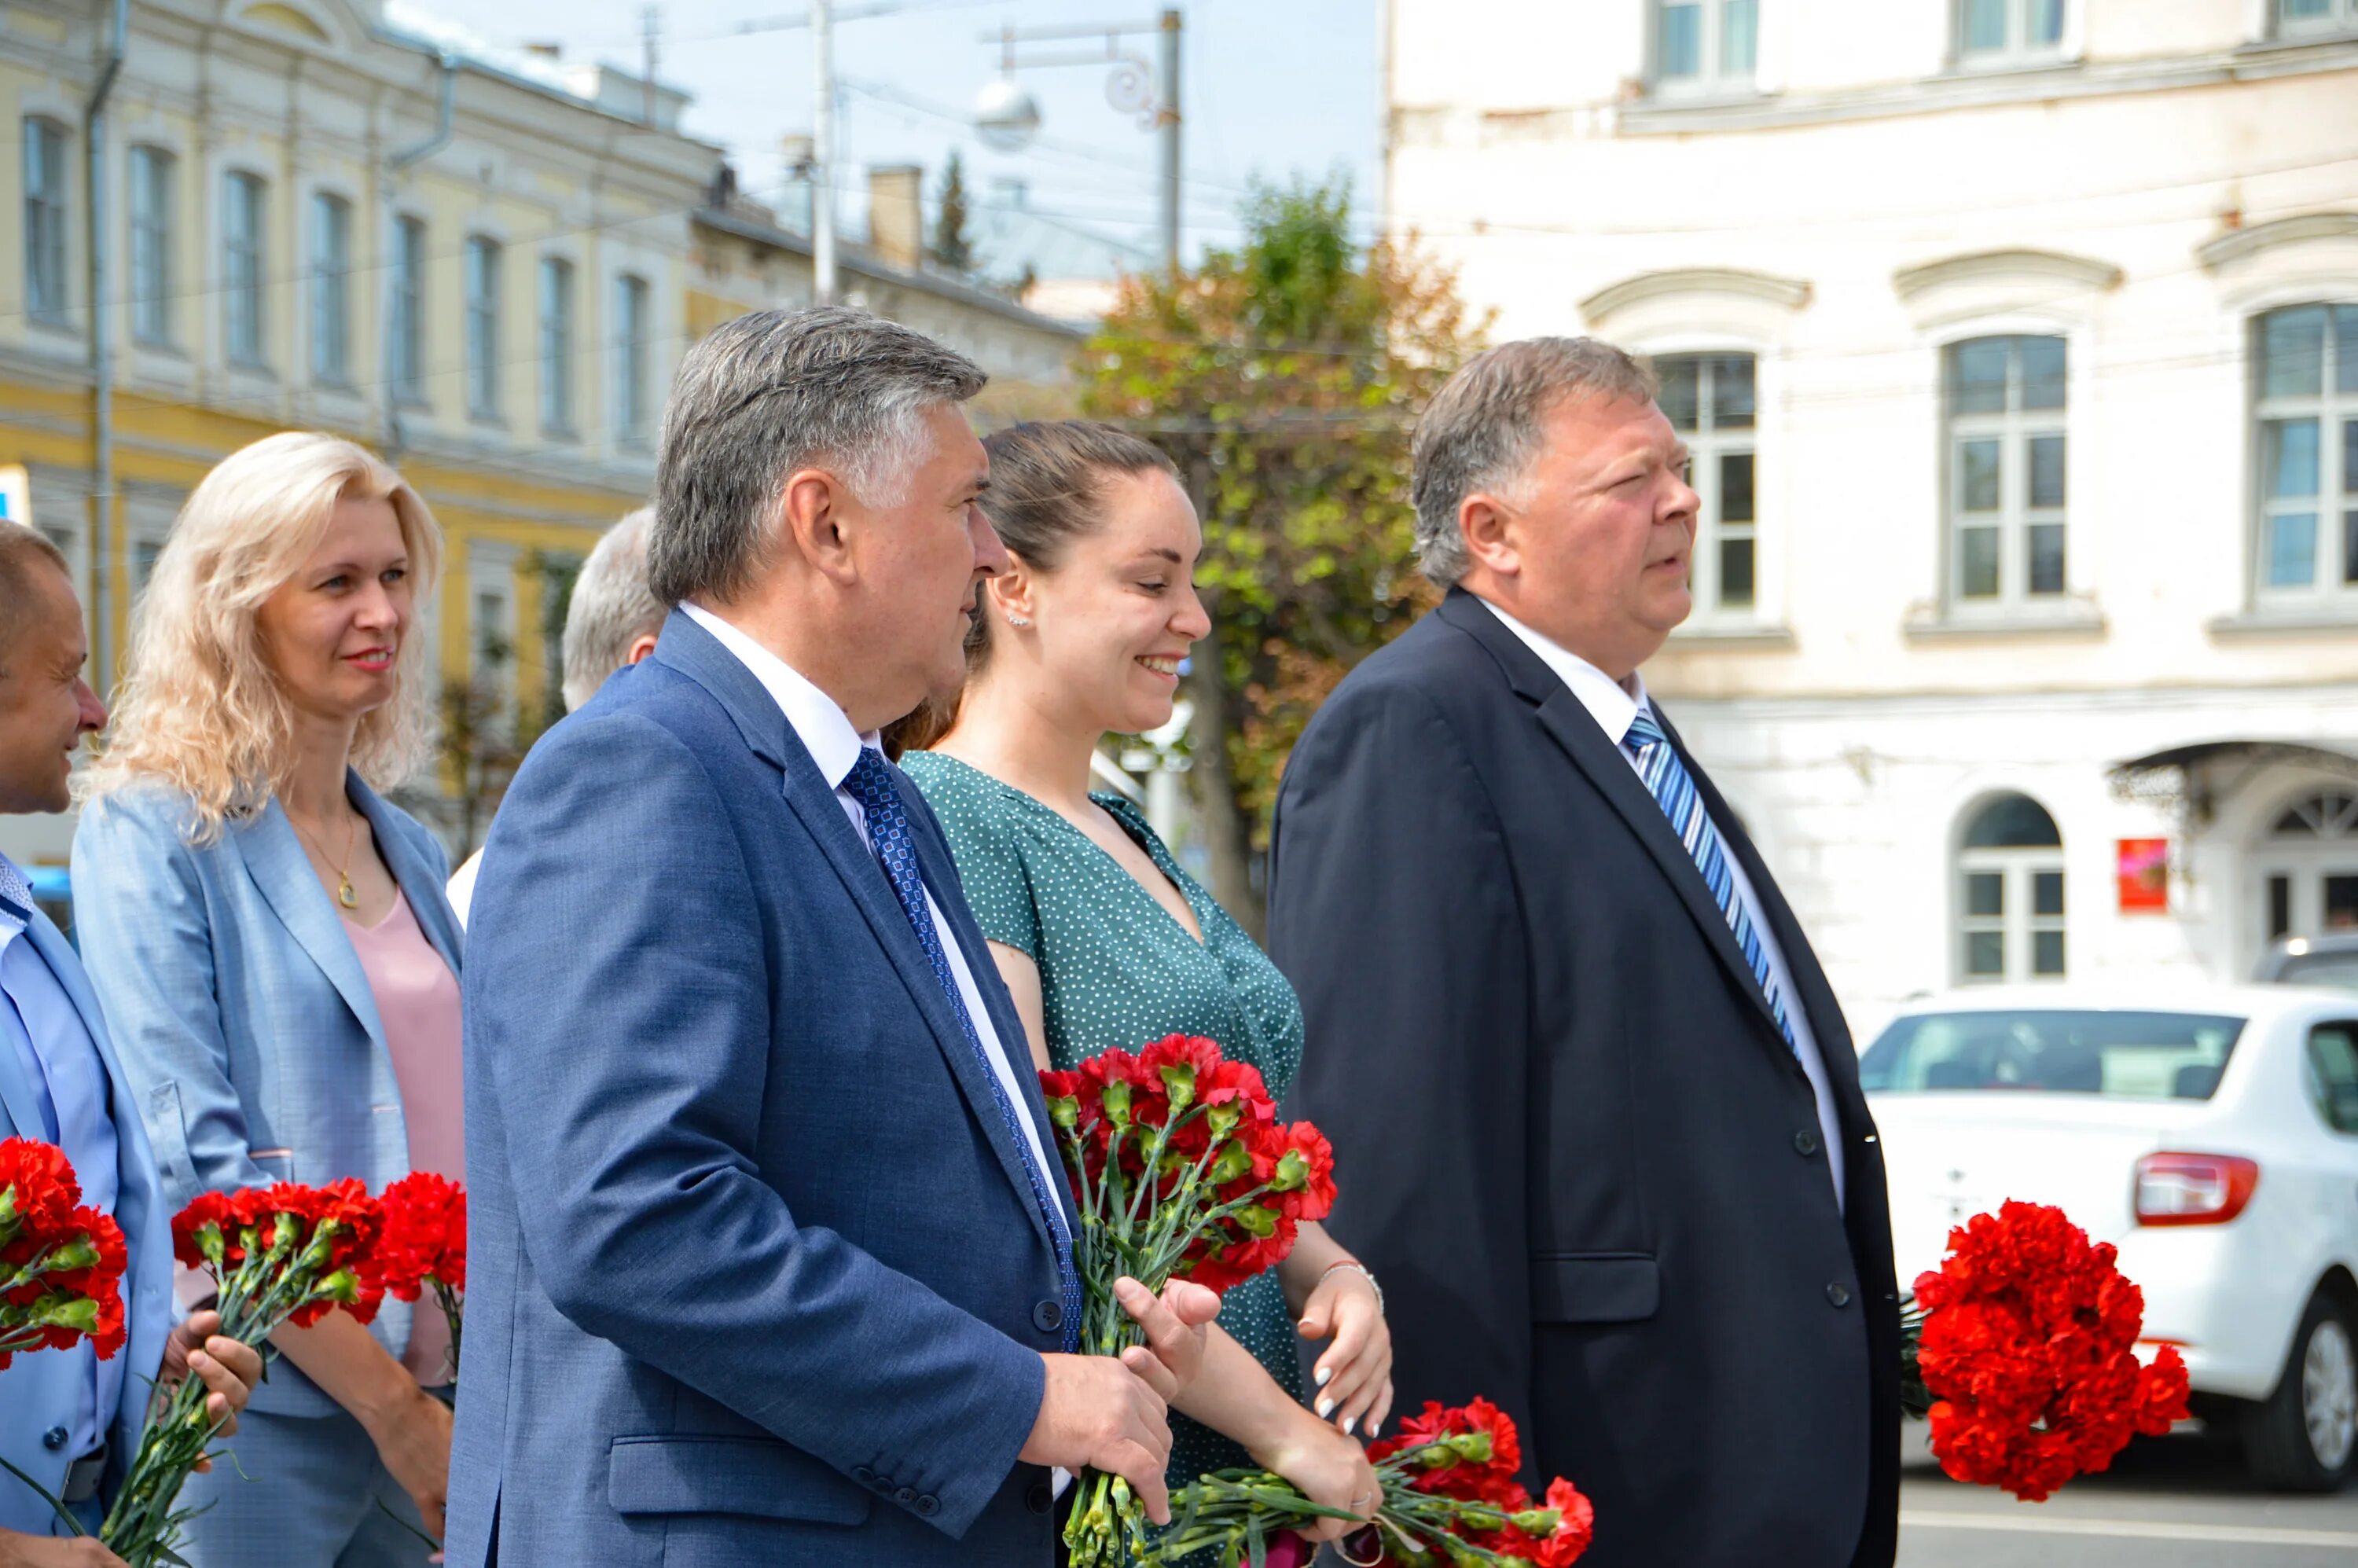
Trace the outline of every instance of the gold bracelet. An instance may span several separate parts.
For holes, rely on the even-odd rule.
[[[1347,1258],[1330,1265],[1321,1274],[1318,1283],[1323,1284],[1327,1277],[1338,1271],[1350,1270],[1358,1272],[1367,1281],[1377,1299],[1379,1315],[1385,1314],[1385,1299],[1382,1288],[1369,1270],[1357,1260]]]

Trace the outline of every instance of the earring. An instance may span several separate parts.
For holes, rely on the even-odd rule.
[[[1031,623],[1029,619],[1011,614],[1006,617],[1010,625],[1018,628],[1028,628]]]

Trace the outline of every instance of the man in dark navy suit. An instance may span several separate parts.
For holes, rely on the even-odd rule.
[[[858,1563],[1046,1568],[1055,1470],[1091,1465],[1124,1477],[1165,1519],[1166,1401],[1193,1372],[1217,1299],[1195,1286],[1123,1293],[1153,1345],[1112,1359],[1075,1355],[1080,1312],[1074,1216],[1019,1024],[930,812],[878,750],[876,730],[959,680],[978,584],[1006,558],[977,504],[989,465],[959,407],[983,383],[972,363],[911,331],[855,310],[741,317],[699,341],[681,367],[663,438],[649,582],[673,611],[655,648],[536,745],[501,809],[475,898],[466,972],[471,1327],[451,1464],[450,1562],[685,1568]]]
[[[1344,1178],[1331,1227],[1385,1281],[1402,1408],[1487,1395],[1521,1422],[1533,1478],[1568,1475],[1596,1501],[1595,1568],[1866,1568],[1891,1563],[1896,1543],[1898,1315],[1881,1160],[1843,1016],[1803,935],[1739,823],[1650,697],[1638,670],[1686,615],[1698,497],[1647,372],[1617,349],[1585,339],[1509,343],[1466,366],[1419,422],[1413,478],[1422,569],[1449,592],[1437,611],[1349,675],[1307,730],[1285,770],[1271,849],[1271,953],[1301,991],[1309,1030],[1297,1100],[1332,1138]]]

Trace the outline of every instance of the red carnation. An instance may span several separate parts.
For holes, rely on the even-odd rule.
[[[100,1359],[110,1358],[121,1349],[126,1337],[119,1282],[128,1262],[123,1234],[112,1217],[80,1204],[81,1188],[70,1163],[56,1146],[22,1139],[0,1141],[0,1369],[8,1366],[14,1354],[40,1349],[65,1349],[88,1337]]]

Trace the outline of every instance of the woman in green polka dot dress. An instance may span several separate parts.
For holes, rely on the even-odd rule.
[[[1011,569],[986,585],[968,644],[968,681],[957,705],[914,715],[888,738],[939,818],[955,855],[964,890],[1025,1021],[1035,1059],[1063,1069],[1108,1047],[1133,1048],[1174,1033],[1206,1036],[1260,1070],[1273,1094],[1283,1095],[1300,1064],[1303,1022],[1293,989],[1245,932],[1178,865],[1141,813],[1120,795],[1090,791],[1090,761],[1103,736],[1158,729],[1172,716],[1180,659],[1210,627],[1191,584],[1201,529],[1169,461],[1151,446],[1105,427],[1075,422],[1022,425],[990,438],[991,482],[981,503],[1010,552]],[[1255,1462],[1287,1476],[1314,1498],[1365,1514],[1374,1505],[1374,1477],[1353,1434],[1373,1435],[1390,1405],[1390,1345],[1375,1281],[1317,1224],[1308,1224],[1286,1263],[1228,1292],[1201,1378],[1176,1404],[1171,1477],[1174,1487],[1206,1471]],[[1315,1413],[1302,1405],[1296,1338],[1332,1339],[1316,1364]]]

